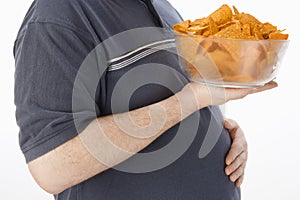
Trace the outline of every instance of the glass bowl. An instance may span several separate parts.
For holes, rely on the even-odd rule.
[[[280,66],[289,44],[289,40],[255,40],[237,39],[209,38],[201,36],[187,35],[175,33],[175,38],[180,65],[181,67],[192,81],[205,84],[224,87],[242,88],[262,86],[276,77]]]

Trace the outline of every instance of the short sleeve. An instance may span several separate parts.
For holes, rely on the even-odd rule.
[[[36,22],[28,24],[24,32],[17,38],[14,49],[15,59],[15,92],[16,120],[20,129],[19,136],[19,141],[21,149],[25,156],[26,161],[29,162],[50,151],[76,136],[80,130],[77,130],[74,122],[72,110],[72,91],[75,78],[81,64],[89,53],[93,48],[93,42],[85,35],[63,26],[51,23],[41,23]],[[82,115],[82,121],[88,122],[92,117],[88,115]]]

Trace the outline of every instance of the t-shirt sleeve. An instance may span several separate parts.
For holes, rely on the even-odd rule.
[[[66,27],[50,23],[40,23],[36,22],[29,24],[24,32],[17,38],[14,49],[15,59],[15,92],[16,120],[20,129],[19,136],[19,141],[21,149],[25,156],[26,161],[29,162],[50,151],[76,136],[81,130],[77,130],[74,121],[74,116],[72,110],[72,94],[74,82],[78,71],[82,63],[86,57],[93,48],[93,42],[84,33],[80,33]],[[81,112],[81,118],[77,119],[87,125],[92,119],[92,115],[82,107]],[[84,94],[88,98],[94,99],[94,97]]]

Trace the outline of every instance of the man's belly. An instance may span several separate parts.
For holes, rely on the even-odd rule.
[[[200,111],[197,132],[193,136],[193,132],[183,132],[187,138],[185,143],[176,142],[176,137],[180,132],[179,124],[164,134],[140,153],[144,153],[144,156],[149,158],[143,160],[143,156],[130,159],[115,169],[111,169],[83,183],[79,186],[81,199],[94,199],[117,200],[123,199],[138,200],[147,200],[151,199],[156,200],[167,200],[171,199],[186,200],[236,200],[240,199],[240,193],[239,189],[235,187],[234,183],[230,182],[228,177],[224,172],[226,156],[231,144],[231,140],[227,131],[223,129],[219,133],[207,133],[209,125],[222,127],[223,124],[221,114],[217,108],[207,108]],[[213,147],[204,158],[199,158],[199,152],[202,145],[212,145],[203,143],[207,134],[214,134],[218,136],[216,141],[211,140],[205,143],[214,143]],[[196,113],[187,119],[187,125],[194,125],[192,118],[197,119]],[[219,124],[211,124],[211,110],[215,114],[214,122]],[[173,145],[173,149],[176,153],[171,152],[172,148],[164,150],[167,145]],[[157,170],[150,171],[153,166],[162,167]],[[180,146],[185,144],[187,147]],[[176,155],[180,157],[177,160]],[[175,161],[168,163],[171,160]],[[181,152],[184,148],[186,150]]]

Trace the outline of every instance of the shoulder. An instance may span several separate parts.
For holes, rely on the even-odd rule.
[[[44,23],[53,23],[65,25],[65,24],[70,25],[75,25],[79,22],[80,14],[82,7],[81,0],[50,0],[52,1],[46,0],[35,0],[32,4],[27,13],[22,24],[26,26],[28,24],[37,22]]]
[[[90,42],[94,41],[90,34],[89,30],[87,28],[87,22],[83,19],[85,18],[84,11],[86,5],[82,5],[84,1],[89,2],[93,0],[34,0],[27,12],[19,29],[14,42],[13,52],[15,56],[16,50],[24,40],[24,36],[29,32],[34,35],[30,36],[35,38],[36,34],[40,35],[45,34],[51,35],[52,33],[56,35],[61,33],[63,37],[64,36],[68,35],[67,39],[68,38],[73,35],[75,35],[86,40]],[[33,34],[33,29],[35,31]]]
[[[58,27],[62,27],[70,29],[80,33],[87,34],[89,33],[86,27],[86,21],[83,19],[86,18],[85,13],[86,8],[92,0],[50,0],[52,1],[46,0],[34,0],[27,12],[19,29],[17,36],[17,40],[22,37],[27,30],[29,26],[37,24],[41,25],[44,24],[51,24]]]
[[[104,9],[110,6],[113,0],[109,1],[105,0],[56,0],[35,0],[32,4],[28,10],[26,15],[24,18],[21,28],[31,23],[39,22],[42,23],[53,23],[61,25],[66,25],[75,27],[78,29],[84,29],[88,18],[87,13],[94,12],[93,8],[96,4],[98,9],[101,8],[102,12],[108,9]]]
[[[34,5],[35,3],[35,14],[34,18],[37,20],[54,20],[63,21],[67,23],[76,23],[78,19],[85,17],[86,12],[88,12],[93,11],[94,6],[100,7],[105,8],[109,7],[110,4],[113,4],[114,0],[108,0],[110,1],[104,0],[50,0],[52,1],[46,0],[35,0]]]

